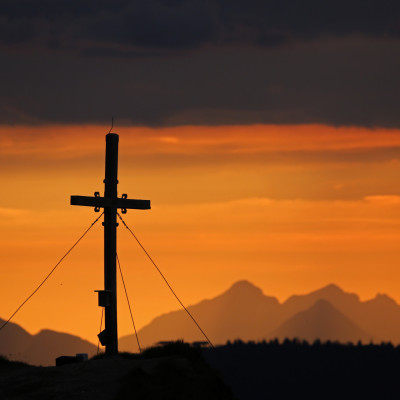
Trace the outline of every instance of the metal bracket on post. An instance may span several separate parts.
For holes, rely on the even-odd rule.
[[[100,193],[98,192],[94,192],[94,196],[96,197],[100,197]],[[96,212],[100,212],[100,207],[95,207],[94,210]]]
[[[121,211],[122,214],[126,214],[127,213],[127,209],[126,208],[122,208]],[[122,199],[127,199],[128,195],[127,197],[127,194],[122,194]]]

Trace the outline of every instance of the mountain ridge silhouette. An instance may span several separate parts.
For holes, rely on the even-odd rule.
[[[355,343],[359,341],[367,344],[375,339],[373,336],[359,327],[347,317],[339,311],[328,301],[324,299],[319,299],[309,308],[304,311],[301,311],[295,314],[287,320],[274,331],[266,335],[266,339],[284,338],[287,339],[301,339],[311,343],[318,339],[322,342],[331,341],[337,341],[342,343],[351,342]]]
[[[97,350],[96,346],[85,340],[71,334],[59,332],[47,329],[43,329],[36,334],[32,335],[15,323],[9,322],[0,333],[0,354],[11,360],[16,360],[25,362],[34,365],[41,365],[46,366],[55,364],[55,359],[62,355],[74,355],[78,353],[88,353],[89,357],[95,355]],[[0,318],[0,327],[6,322]]]
[[[343,332],[334,336],[327,333],[323,337],[338,341],[390,341],[395,344],[400,343],[400,307],[395,301],[385,294],[379,294],[371,300],[361,301],[358,295],[354,293],[347,293],[337,285],[332,283],[309,293],[291,296],[281,304],[276,298],[263,294],[262,290],[248,281],[243,280],[235,283],[224,292],[211,299],[204,300],[187,308],[196,319],[214,344],[221,344],[238,339],[245,341],[259,341],[272,338],[275,332],[279,340],[284,340],[285,336],[279,335],[279,328],[291,318],[310,309],[318,300],[324,300],[330,304],[330,315],[341,321]],[[143,346],[149,346],[160,341],[168,341],[183,339],[190,342],[205,340],[184,311],[178,310],[158,316],[138,332],[139,338]],[[315,330],[306,334],[293,328],[291,332],[284,330],[289,337],[312,341],[318,339],[320,334]],[[129,335],[120,338],[120,349],[133,351],[135,347],[135,341],[133,335]],[[328,326],[327,320],[324,326]]]
[[[216,345],[239,339],[243,341],[260,341],[278,338],[281,342],[287,338],[311,341],[318,339],[345,342],[367,341],[400,343],[400,307],[389,295],[379,293],[372,299],[362,302],[357,294],[344,292],[338,285],[330,284],[309,293],[291,296],[281,303],[274,297],[265,295],[260,288],[248,281],[242,280],[235,283],[222,293],[212,298],[203,300],[187,307],[211,340]],[[96,348],[93,344],[71,334],[44,330],[33,336],[15,323],[10,322],[0,334],[0,354],[10,358],[38,365],[53,365],[55,358],[61,355],[74,355],[78,353],[95,354]],[[202,334],[183,310],[176,310],[161,315],[155,318],[138,332],[140,342],[143,348],[162,341],[170,341],[182,339],[188,342],[204,341]],[[133,334],[119,338],[119,351],[137,351],[137,344]],[[0,324],[5,323],[0,318]]]

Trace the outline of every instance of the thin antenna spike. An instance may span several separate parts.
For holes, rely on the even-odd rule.
[[[108,133],[112,133],[111,132],[113,128],[114,122],[114,118],[112,115],[112,120],[111,127]]]

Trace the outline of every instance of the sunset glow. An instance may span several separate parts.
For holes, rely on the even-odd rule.
[[[246,279],[261,287],[265,294],[278,297],[281,302],[293,293],[303,293],[333,282],[347,291],[358,293],[364,301],[382,291],[400,302],[398,284],[400,277],[400,191],[397,180],[400,173],[400,131],[394,129],[336,128],[319,125],[280,126],[270,125],[247,126],[143,128],[119,127],[114,129],[120,136],[119,193],[128,193],[129,198],[152,199],[151,211],[129,211],[124,218],[154,258],[182,299],[188,305],[219,294],[239,279]],[[3,188],[0,206],[1,270],[0,268],[2,318],[7,318],[35,287],[64,253],[98,215],[88,208],[69,206],[69,195],[93,195],[94,190],[103,192],[105,135],[110,128],[103,126],[2,126],[0,130],[1,178]],[[94,342],[98,331],[101,313],[94,290],[103,286],[103,255],[102,228],[99,222],[44,286],[13,319],[33,333],[44,327],[73,333]],[[141,327],[159,314],[180,308],[124,227],[120,225],[118,233],[119,253],[137,325]],[[121,286],[119,286],[119,329],[121,335],[130,333],[132,329]]]

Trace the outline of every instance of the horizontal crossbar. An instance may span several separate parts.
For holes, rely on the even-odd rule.
[[[150,204],[150,200],[127,199],[121,198],[117,198],[113,201],[112,199],[103,197],[77,196],[71,196],[70,204],[72,205],[94,207],[107,208],[111,207],[123,209],[133,209],[146,210],[151,208]]]

